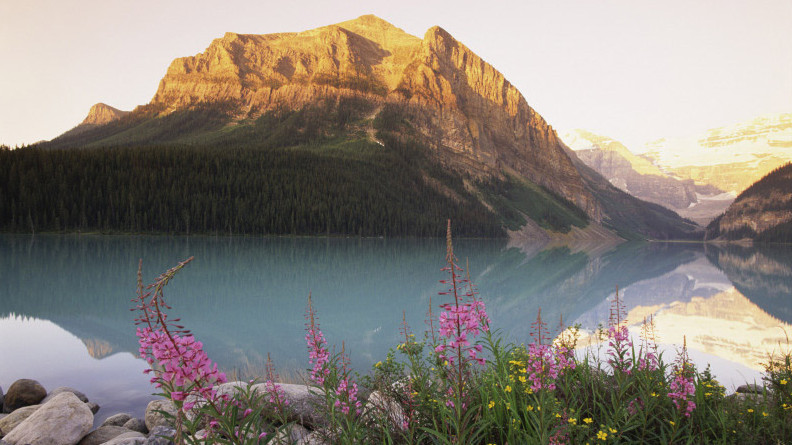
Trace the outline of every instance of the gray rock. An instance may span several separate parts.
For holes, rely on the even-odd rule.
[[[130,414],[124,413],[120,413],[109,417],[100,425],[103,426],[122,426],[132,418]]]
[[[93,413],[91,414],[95,414],[100,410],[100,406],[97,404],[93,402],[87,402],[86,405],[90,410]]]
[[[147,437],[139,432],[132,431],[127,433],[122,434],[107,442],[103,445],[142,445],[146,443]]]
[[[69,392],[64,392],[56,396],[37,410],[15,428],[4,439],[11,445],[39,444],[54,445],[75,445],[90,431],[93,424],[93,416],[89,408],[73,394]]]
[[[281,428],[276,434],[270,443],[274,445],[290,445],[302,441],[310,435],[310,431],[304,427],[298,424],[291,424],[291,425]]]
[[[79,445],[99,445],[109,441],[120,435],[131,431],[125,428],[118,426],[113,426],[109,425],[107,426],[101,426],[84,437],[82,439],[79,443]]]
[[[384,395],[379,391],[374,391],[369,395],[364,416],[372,420],[380,418],[387,418],[388,423],[398,429],[404,430],[405,415],[402,406],[390,398]]]
[[[5,394],[3,406],[3,411],[9,413],[21,407],[39,404],[47,395],[46,389],[37,381],[29,379],[21,379],[14,382]]]
[[[330,445],[330,443],[325,440],[321,434],[321,433],[314,431],[299,441],[298,440],[297,445]]]
[[[76,395],[81,401],[86,403],[89,401],[85,394],[73,388],[67,387],[58,387],[50,392],[41,402],[42,405],[47,402],[57,395],[63,392],[70,392]]]
[[[122,426],[133,431],[139,432],[143,434],[148,434],[149,432],[148,428],[147,428],[144,420],[139,418],[131,418]]]
[[[170,418],[166,417],[161,411],[166,412],[175,417],[177,412],[175,407],[171,401],[163,399],[150,401],[145,412],[145,425],[152,433],[157,426],[170,426],[172,422]]]
[[[327,425],[327,419],[318,413],[317,409],[323,402],[320,389],[297,384],[278,384],[282,390],[285,398],[289,401],[288,411],[288,420],[295,421],[307,427],[319,427]],[[268,394],[264,384],[256,384],[253,389],[263,394]]]
[[[145,443],[147,445],[172,445],[175,443],[166,437],[175,437],[175,430],[171,427],[162,425],[153,428],[149,434]]]
[[[737,393],[754,394],[761,394],[765,391],[764,387],[754,383],[750,384],[746,384],[739,386],[736,390]]]
[[[0,419],[0,437],[9,434],[15,427],[21,423],[36,411],[41,405],[33,405],[21,408],[20,408]]]

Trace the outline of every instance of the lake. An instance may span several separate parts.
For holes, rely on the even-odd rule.
[[[123,410],[140,416],[153,390],[143,372],[147,364],[135,356],[137,347],[130,299],[135,295],[137,263],[142,257],[145,282],[150,282],[155,276],[190,256],[196,257],[166,288],[165,296],[177,317],[205,344],[206,353],[225,370],[241,376],[261,375],[269,352],[278,371],[288,380],[298,380],[307,363],[304,314],[310,292],[326,339],[339,350],[343,341],[354,368],[363,373],[398,343],[403,314],[418,338],[424,331],[427,310],[441,303],[445,242],[439,239],[407,239],[22,235],[0,235],[0,385],[6,389],[16,378],[36,378],[48,389],[71,385],[102,406],[96,421]],[[587,333],[606,323],[617,285],[627,309],[631,329],[636,335],[645,316],[653,315],[666,362],[672,360],[685,335],[690,354],[702,370],[709,362],[717,378],[729,388],[761,377],[762,362],[783,343],[792,322],[792,250],[787,247],[751,247],[674,243],[625,243],[615,246],[565,246],[511,245],[505,240],[455,240],[455,251],[462,265],[466,264],[492,319],[492,326],[511,341],[527,343],[539,307],[552,331],[562,316],[565,324],[578,323]]]

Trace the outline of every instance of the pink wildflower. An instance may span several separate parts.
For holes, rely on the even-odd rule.
[[[311,379],[321,386],[330,372],[328,365],[330,357],[329,352],[326,347],[326,340],[315,319],[315,313],[309,293],[308,311],[306,317],[308,320],[307,327],[306,340],[309,352],[309,363],[314,366],[311,371]]]
[[[689,418],[692,412],[696,407],[696,403],[691,399],[695,397],[695,388],[694,379],[695,371],[688,358],[686,346],[686,338],[683,337],[683,349],[679,354],[675,363],[673,371],[673,379],[670,384],[668,396],[673,402],[677,409],[684,412],[682,413]]]

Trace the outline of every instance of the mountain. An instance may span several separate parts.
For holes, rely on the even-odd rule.
[[[761,116],[751,120],[727,126],[710,129],[696,137],[662,139],[646,144],[643,155],[650,159],[663,170],[681,179],[692,179],[699,185],[709,184],[727,192],[738,194],[774,169],[792,160],[792,113],[780,113]]]
[[[68,138],[71,136],[75,136],[94,128],[116,121],[129,114],[130,112],[117,109],[104,103],[97,103],[91,107],[87,116],[80,124],[60,136],[62,138]]]
[[[723,214],[714,220],[707,226],[706,239],[719,239],[734,240],[746,238],[766,242],[792,242],[792,164],[788,163],[776,169],[743,191]]]
[[[109,150],[71,156],[139,156],[140,147],[157,147],[162,162],[170,163],[185,155],[171,153],[189,147],[209,160],[245,148],[245,156],[256,150],[256,166],[244,174],[255,176],[243,186],[203,177],[174,188],[169,179],[154,179],[142,185],[136,177],[150,173],[136,172],[129,187],[157,187],[158,192],[174,192],[171,206],[194,200],[189,189],[209,190],[216,199],[241,201],[230,209],[232,217],[222,214],[208,222],[205,212],[191,203],[159,231],[192,229],[201,231],[234,230],[282,233],[428,234],[409,221],[420,220],[420,227],[429,227],[449,216],[470,218],[479,228],[462,228],[466,235],[487,235],[532,226],[529,236],[545,236],[601,223],[625,236],[672,238],[693,236],[696,226],[670,216],[657,226],[656,210],[626,196],[599,196],[578,168],[553,129],[498,71],[441,28],[432,26],[421,40],[376,17],[370,16],[298,33],[251,35],[228,33],[212,42],[203,53],[173,60],[150,103],[108,123],[76,133],[67,133],[38,148],[98,148]],[[99,221],[100,226],[138,227],[150,231],[157,221],[130,222],[135,213],[127,209],[156,205],[148,194],[117,205],[111,222]],[[261,204],[253,192],[276,187],[289,189],[267,199],[280,198],[270,216],[251,226],[244,222]],[[12,217],[17,227],[34,226],[23,209],[22,198]],[[628,201],[630,210],[608,215],[604,200]],[[372,204],[382,208],[376,221],[366,219]],[[332,204],[315,192],[318,186],[335,200]],[[83,210],[62,212],[70,222]],[[650,224],[622,224],[623,216]],[[348,218],[364,219],[350,226],[342,222]]]
[[[697,187],[693,180],[679,180],[670,176],[646,159],[635,155],[620,142],[585,130],[577,129],[562,135],[564,141],[584,163],[601,174],[615,186],[634,196],[647,201],[659,204],[676,211],[690,208],[699,202],[697,195],[705,187]]]

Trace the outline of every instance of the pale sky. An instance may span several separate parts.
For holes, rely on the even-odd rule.
[[[441,26],[504,74],[525,95],[527,102],[558,130],[585,128],[622,140],[632,149],[658,137],[697,134],[708,128],[739,122],[764,113],[792,112],[792,0],[715,0],[613,1],[603,0],[435,1],[368,1],[364,2],[236,0],[213,1],[203,0],[0,0],[0,142],[13,146],[52,138],[80,123],[94,103],[103,102],[126,111],[149,102],[172,59],[198,53],[227,31],[257,34],[311,29],[372,13],[421,38],[429,26]]]

